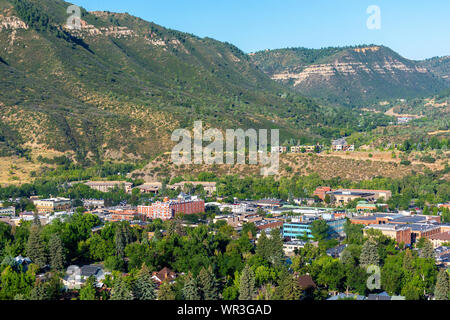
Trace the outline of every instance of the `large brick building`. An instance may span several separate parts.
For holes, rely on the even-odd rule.
[[[70,209],[72,205],[72,201],[70,200],[71,199],[58,197],[58,198],[43,199],[33,200],[33,204],[35,205],[37,210],[39,214],[44,214],[61,211],[65,211]]]
[[[205,211],[205,204],[204,200],[191,197],[181,193],[176,200],[170,200],[160,201],[156,202],[149,206],[138,206],[138,213],[146,216],[152,219],[160,219],[165,220],[172,219],[175,215],[179,213],[184,214],[190,214],[201,213]]]

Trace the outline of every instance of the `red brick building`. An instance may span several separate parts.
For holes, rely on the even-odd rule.
[[[146,216],[152,219],[160,219],[165,220],[172,219],[175,215],[179,213],[184,214],[188,214],[203,213],[205,210],[205,204],[204,200],[200,199],[194,199],[181,193],[177,200],[166,200],[163,202],[158,201],[154,203],[150,206],[138,206],[138,213]]]
[[[317,195],[323,202],[325,199],[326,193],[331,191],[333,190],[329,187],[319,187],[314,191],[313,195]]]

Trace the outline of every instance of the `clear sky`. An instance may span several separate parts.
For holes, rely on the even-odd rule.
[[[194,34],[201,37],[209,37],[222,41],[228,41],[246,52],[252,52],[260,50],[293,47],[322,48],[320,47],[366,44],[378,44],[388,46],[408,59],[422,59],[437,56],[450,55],[450,0],[270,0],[71,0],[89,11],[98,10],[106,10],[114,12],[125,12],[166,27]],[[380,7],[381,29],[369,29],[365,23],[371,15],[365,11],[371,4]]]

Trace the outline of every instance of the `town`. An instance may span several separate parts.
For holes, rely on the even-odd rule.
[[[217,181],[181,181],[166,185],[160,182],[148,182],[136,186],[126,181],[87,181],[71,183],[71,187],[82,187],[104,194],[119,192],[130,195],[140,194],[140,204],[132,205],[124,201],[110,206],[102,198],[77,200],[61,197],[43,198],[35,195],[28,198],[28,210],[18,211],[13,204],[25,201],[21,198],[4,200],[0,209],[2,256],[2,283],[10,281],[11,285],[0,290],[1,299],[206,299],[290,299],[367,300],[434,299],[448,295],[448,275],[450,264],[450,203],[440,203],[432,211],[411,205],[405,210],[390,210],[388,203],[392,197],[391,190],[349,189],[318,186],[309,197],[284,200],[273,198],[248,199],[226,198],[218,195]],[[381,284],[373,291],[366,287],[368,265],[381,266]],[[402,286],[402,279],[419,275],[427,272],[428,278]],[[21,273],[26,274],[29,287],[25,293],[22,282],[14,283]],[[130,281],[145,289],[128,285]]]

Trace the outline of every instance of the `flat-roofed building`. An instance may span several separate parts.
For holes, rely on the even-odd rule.
[[[190,214],[203,213],[205,210],[205,204],[204,200],[195,197],[191,197],[181,193],[176,200],[166,200],[162,202],[160,201],[156,202],[149,206],[138,206],[138,213],[146,216],[152,219],[157,219],[168,220],[174,218],[176,214],[180,213],[183,214]]]
[[[413,230],[408,226],[399,225],[391,224],[373,224],[366,226],[363,230],[365,236],[368,230],[373,229],[381,231],[384,235],[395,240],[398,244],[403,243],[409,245],[412,243],[412,239],[411,235]]]
[[[368,202],[373,202],[381,198],[387,201],[391,198],[391,191],[387,190],[378,190],[356,189],[339,189],[326,192],[331,197],[331,201],[336,203],[345,204],[356,199],[362,199]]]
[[[131,193],[132,187],[132,183],[124,181],[91,181],[84,183],[88,186],[93,189],[103,192],[109,192],[115,188],[123,189],[126,193]]]
[[[72,201],[71,200],[67,198],[57,197],[58,198],[41,199],[37,200],[33,200],[33,204],[35,205],[37,210],[39,214],[44,214],[59,211],[66,211],[70,209],[72,205]]]
[[[450,231],[446,231],[448,232],[443,232],[432,235],[428,238],[433,244],[433,247],[436,248],[441,246],[445,243],[450,243]]]
[[[13,206],[9,207],[0,207],[0,215],[3,216],[14,216],[15,214],[15,207],[11,207]]]
[[[142,194],[148,194],[152,193],[153,194],[157,194],[162,187],[162,183],[160,182],[147,182],[135,188],[139,189]]]

